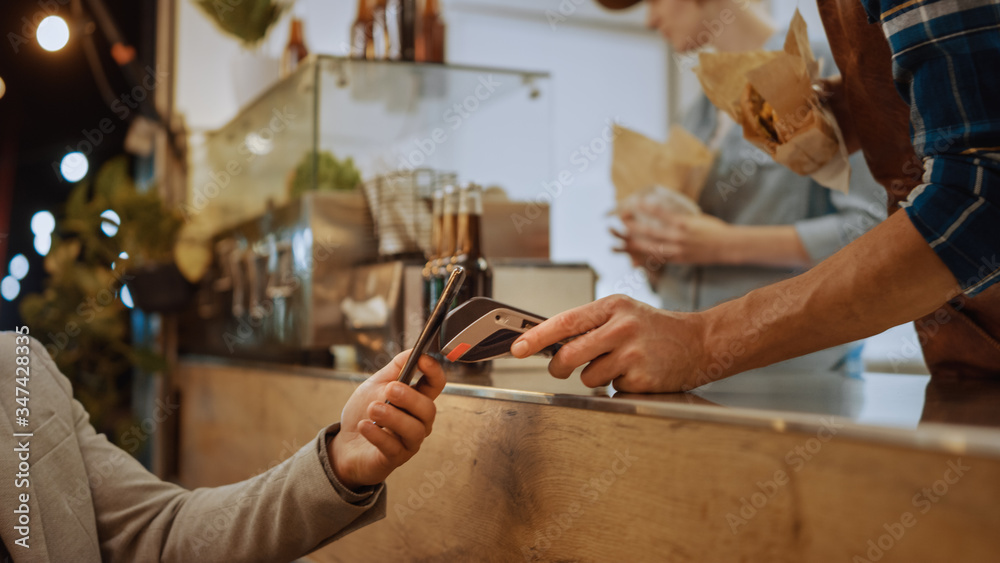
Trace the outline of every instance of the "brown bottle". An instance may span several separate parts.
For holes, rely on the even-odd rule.
[[[454,186],[448,185],[443,188],[443,194],[441,228],[437,257],[435,261],[435,274],[440,277],[442,284],[447,279],[451,272],[451,268],[454,258],[457,237],[456,232],[457,226],[458,194]]]
[[[456,225],[456,238],[455,253],[451,260],[451,268],[457,265],[463,267],[466,272],[465,281],[459,291],[456,300],[456,306],[474,297],[492,297],[492,269],[483,255],[481,241],[483,208],[481,187],[471,183],[462,185],[459,191],[459,201]],[[476,362],[454,366],[464,375],[480,375],[488,373],[491,368],[491,362]]]
[[[482,252],[482,220],[483,208],[481,187],[471,183],[462,185],[459,191],[459,202],[456,227],[456,246],[455,255],[452,259],[452,264],[462,266],[467,272],[466,280],[458,294],[457,303],[462,303],[473,297],[492,297],[492,271]]]
[[[446,27],[440,13],[438,0],[425,0],[424,7],[420,14],[417,35],[415,39],[415,60],[423,62],[445,63],[445,37]]]
[[[433,213],[436,222],[431,227],[437,226],[437,235],[431,235],[436,242],[435,249],[425,267],[424,277],[427,288],[424,294],[426,301],[424,308],[425,315],[429,315],[435,306],[443,292],[446,282],[452,271],[451,261],[456,239],[455,232],[457,220],[457,194],[453,186],[449,184],[435,191],[433,205]],[[428,353],[443,363],[447,362],[440,354],[440,344],[438,338],[434,338],[428,348]]]
[[[281,76],[285,77],[291,74],[308,55],[308,50],[304,41],[303,22],[297,18],[292,18],[290,25],[290,32],[288,44],[286,45],[281,62]]]
[[[432,205],[431,241],[429,250],[426,257],[427,261],[421,273],[424,285],[423,295],[424,299],[423,308],[425,315],[429,315],[437,301],[441,291],[441,282],[436,275],[438,266],[437,261],[441,256],[441,247],[444,199],[444,189],[436,189],[433,194]]]
[[[373,13],[373,0],[359,0],[357,18],[352,26],[350,34],[350,57],[356,59],[370,59],[374,58],[373,27],[374,22]]]

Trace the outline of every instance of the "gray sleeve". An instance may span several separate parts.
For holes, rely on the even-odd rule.
[[[848,194],[830,190],[830,202],[832,213],[799,221],[794,225],[802,243],[813,262],[819,262],[833,254],[886,218],[886,205],[887,199],[885,191],[873,178],[865,162],[862,154],[858,152],[850,158],[851,178]]]
[[[145,470],[130,456],[95,433],[79,403],[73,402],[77,421],[77,434],[88,472],[105,465],[110,472],[103,486],[91,488],[102,557],[105,561],[230,561],[262,562],[294,560],[384,516],[386,504],[384,484],[357,505],[343,498],[331,484],[316,452],[325,448],[327,428],[290,458],[268,471],[245,481],[225,486],[188,491],[160,480]]]
[[[76,442],[84,475],[63,474],[64,480],[81,479],[90,492],[82,497],[92,504],[101,558],[105,561],[237,561],[253,562],[292,561],[350,532],[384,517],[386,506],[385,484],[359,494],[344,495],[332,482],[324,463],[327,436],[339,428],[335,425],[325,428],[290,458],[267,471],[242,482],[219,487],[187,490],[153,476],[125,451],[110,443],[103,434],[96,433],[83,406],[73,398],[71,385],[38,341],[31,339],[33,382],[38,390],[46,386],[59,389],[49,393],[49,401],[63,400],[72,418],[65,423]],[[73,452],[72,439],[65,439],[63,450]],[[13,339],[11,334],[0,334],[0,341]],[[70,453],[62,461],[74,459]],[[3,345],[0,352],[13,347]]]
[[[848,195],[833,190],[829,194],[832,213],[796,222],[795,227],[802,243],[813,262],[819,262],[833,254],[886,218],[887,197],[883,188],[874,180],[861,153],[857,152],[850,157],[851,179]],[[813,42],[811,46],[817,59],[822,61],[822,75],[828,77],[839,73],[827,44]]]
[[[337,423],[327,428],[325,437],[318,441],[319,450],[318,451],[320,461],[329,481],[341,498],[352,504],[358,505],[362,504],[375,493],[376,490],[384,486],[384,483],[377,486],[365,486],[356,491],[348,488],[340,482],[336,475],[330,462],[329,451],[334,437],[340,430],[340,423]]]

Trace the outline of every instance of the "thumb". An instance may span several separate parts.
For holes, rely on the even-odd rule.
[[[391,362],[384,367],[369,378],[369,381],[380,383],[393,381],[397,379],[405,363],[412,352],[412,348],[396,355]]]

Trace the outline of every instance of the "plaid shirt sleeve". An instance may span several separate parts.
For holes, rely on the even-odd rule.
[[[925,161],[922,182],[902,205],[913,223],[956,278],[967,295],[975,295],[1000,280],[997,251],[1000,246],[1000,2],[996,0],[861,0],[873,22],[879,22],[893,52],[893,73],[897,89],[911,107],[911,138],[917,155]]]

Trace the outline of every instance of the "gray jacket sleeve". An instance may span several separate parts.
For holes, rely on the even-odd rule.
[[[799,238],[814,263],[821,261],[830,256],[886,218],[887,213],[886,208],[887,198],[884,189],[875,181],[866,164],[862,155],[859,151],[850,158],[851,169],[851,180],[848,194],[830,190],[830,212],[824,215],[800,220],[794,223]]]
[[[262,562],[291,561],[350,532],[385,517],[385,485],[380,485],[360,504],[351,504],[339,494],[328,476],[321,458],[326,452],[326,437],[336,426],[324,429],[311,441],[291,457],[272,469],[245,481],[221,487],[189,490],[161,480],[150,473],[128,454],[95,432],[82,405],[72,399],[74,432],[89,480],[102,561],[221,561]],[[39,354],[36,358],[38,377],[53,376],[68,397],[73,397],[70,384],[47,355]],[[33,350],[44,350],[36,341]]]
[[[887,195],[871,174],[862,154],[857,152],[850,157],[851,179],[848,194],[830,190],[830,204],[826,215],[797,221],[795,227],[802,243],[814,264],[827,258],[886,218]],[[811,46],[817,59],[821,61],[823,75],[828,77],[839,73],[828,45],[814,42]],[[779,34],[783,41],[785,33]]]

